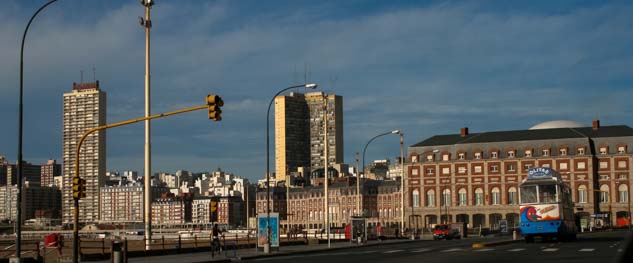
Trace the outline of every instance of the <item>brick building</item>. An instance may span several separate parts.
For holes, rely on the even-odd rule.
[[[437,135],[410,146],[406,167],[407,179],[406,217],[411,219],[410,224],[420,223],[419,227],[446,221],[465,222],[472,227],[482,226],[496,228],[500,219],[507,219],[511,226],[518,222],[518,186],[526,176],[526,170],[532,167],[543,166],[550,167],[560,172],[564,180],[571,186],[576,215],[580,218],[588,218],[593,214],[607,214],[611,225],[627,225],[630,212],[631,164],[633,153],[633,129],[627,126],[603,126],[596,120],[590,128],[577,123],[560,121],[544,123],[527,130],[469,133],[467,128],[463,128],[459,134]]]

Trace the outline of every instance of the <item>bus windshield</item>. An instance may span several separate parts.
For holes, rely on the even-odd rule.
[[[520,194],[521,198],[521,203],[525,204],[528,203],[537,203],[537,194],[536,185],[529,185],[525,186],[522,186],[520,190],[521,190]]]
[[[555,203],[557,202],[556,193],[556,185],[551,184],[553,185],[539,185],[539,202],[542,203]]]

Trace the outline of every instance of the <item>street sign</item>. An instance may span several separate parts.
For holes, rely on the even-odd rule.
[[[503,233],[508,233],[508,224],[507,220],[503,219],[505,220],[500,220],[499,222],[500,232]]]

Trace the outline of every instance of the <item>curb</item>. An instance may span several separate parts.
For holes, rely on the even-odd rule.
[[[310,254],[323,252],[328,251],[335,251],[354,248],[368,247],[372,247],[387,244],[401,244],[419,241],[425,241],[423,240],[403,240],[401,241],[392,242],[384,243],[374,243],[357,246],[352,245],[332,248],[324,248],[305,250],[296,251],[282,252],[271,254],[262,254],[247,256],[239,257],[231,259],[232,258],[213,260],[199,261],[193,263],[218,262],[228,262],[244,260],[248,260],[264,258],[270,258],[275,257],[296,255],[305,254]]]
[[[479,243],[474,243],[472,244],[472,248],[478,249],[486,247],[496,246],[514,243],[523,241],[522,239],[518,239],[516,240],[506,240],[489,242]]]

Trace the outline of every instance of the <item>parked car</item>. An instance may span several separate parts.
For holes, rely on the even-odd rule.
[[[434,240],[438,240],[443,239],[450,240],[454,238],[456,239],[460,239],[462,235],[461,230],[462,223],[451,223],[449,224],[439,224],[434,227],[433,232],[433,238]]]

